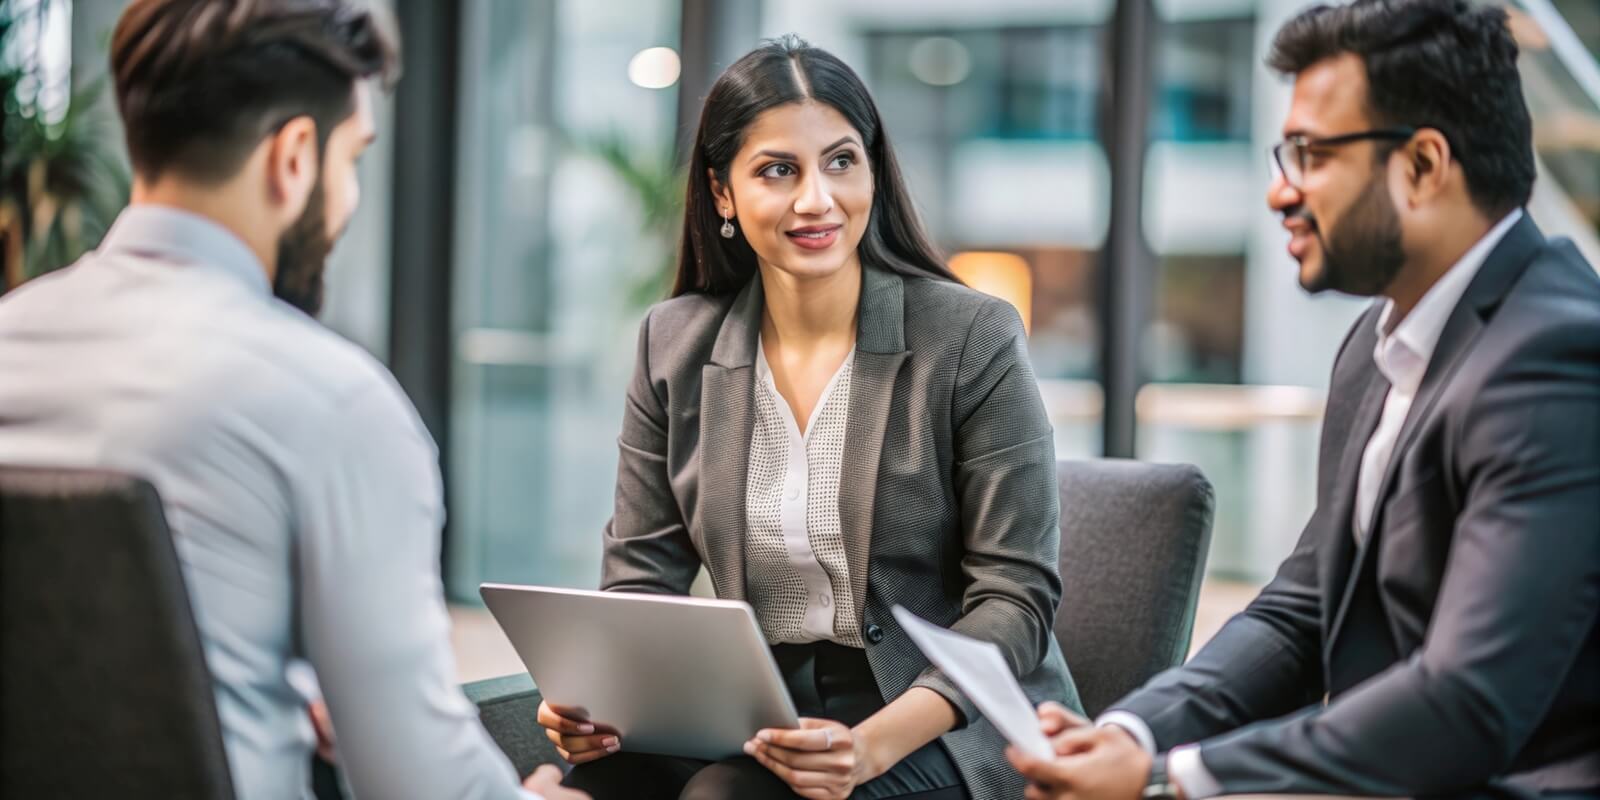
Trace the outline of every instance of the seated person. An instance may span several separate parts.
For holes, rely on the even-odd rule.
[[[1505,10],[1455,0],[1360,0],[1347,6],[1311,8],[1277,34],[1269,63],[1296,79],[1268,203],[1284,217],[1303,287],[1380,298],[1353,326],[1334,364],[1319,461],[1317,503],[1299,543],[1267,587],[1185,666],[1156,677],[1088,728],[1057,707],[1041,711],[1061,757],[1050,763],[1014,755],[1036,798],[1208,797],[1219,794],[1486,795],[1600,794],[1600,279],[1569,242],[1547,240],[1525,212],[1535,174],[1531,129]]]
[[[366,77],[392,74],[398,54],[377,20],[342,0],[136,0],[113,32],[112,69],[134,172],[133,200],[97,250],[67,269],[38,279],[0,298],[0,461],[27,465],[108,468],[149,478],[160,492],[183,568],[215,693],[233,783],[241,799],[308,796],[313,735],[303,696],[290,685],[291,665],[311,662],[337,727],[343,772],[357,796],[380,798],[530,798],[457,687],[438,572],[442,502],[435,447],[410,404],[383,366],[312,319],[322,299],[324,258],[357,205],[356,159],[376,135]],[[552,800],[577,798],[553,767],[532,775],[526,786]]]
[[[1062,587],[1057,571],[1059,515],[1052,431],[1029,363],[1019,314],[1009,304],[961,286],[922,233],[876,106],[855,72],[834,56],[790,37],[763,45],[728,68],[707,94],[691,162],[683,241],[674,297],[654,307],[642,327],[621,433],[615,516],[604,531],[603,589],[685,594],[703,564],[719,597],[750,601],[803,719],[801,730],[763,730],[747,745],[749,756],[716,763],[614,751],[626,741],[553,705],[541,708],[540,721],[576,767],[567,781],[599,798],[994,798],[1020,795],[1023,781],[1004,761],[1002,737],[945,675],[931,665],[889,613],[898,603],[941,625],[996,644],[1030,695],[1077,704],[1075,690],[1052,629]]]

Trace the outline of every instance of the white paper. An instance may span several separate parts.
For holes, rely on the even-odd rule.
[[[896,619],[923,653],[966,695],[1011,744],[1035,758],[1050,759],[1055,756],[1049,742],[1043,733],[1035,710],[1011,672],[998,646],[990,642],[980,641],[929,623],[899,605],[892,610]]]

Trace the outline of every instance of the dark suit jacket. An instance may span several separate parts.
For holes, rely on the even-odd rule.
[[[1019,316],[1006,303],[952,283],[909,277],[865,267],[839,504],[856,609],[861,609],[866,655],[886,701],[918,685],[949,698],[969,724],[943,739],[974,797],[1020,796],[1022,780],[1003,759],[1003,738],[920,652],[889,613],[896,603],[939,625],[997,644],[1031,698],[1077,704],[1076,692],[1051,629],[1062,589],[1057,569],[1059,514],[1052,433],[1026,353]],[[685,594],[703,562],[720,598],[745,599],[744,559],[746,476],[754,422],[754,372],[764,295],[758,275],[738,296],[685,295],[655,306],[644,323],[622,431],[615,516],[604,532],[603,589]]]
[[[1265,590],[1186,666],[1164,673],[1116,705],[1147,720],[1161,750],[1200,740],[1202,761],[1228,792],[1414,795],[1470,791],[1493,782],[1500,791],[1600,787],[1600,308],[1600,278],[1568,242],[1547,242],[1531,220],[1523,218],[1492,251],[1448,320],[1401,433],[1379,495],[1371,534],[1358,550],[1351,535],[1358,465],[1379,417],[1387,385],[1373,363],[1377,306],[1355,323],[1336,361],[1321,441],[1316,508],[1297,546]]]

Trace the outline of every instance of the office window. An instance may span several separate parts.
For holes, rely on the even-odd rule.
[[[633,363],[636,326],[658,290],[637,288],[660,271],[674,243],[647,224],[642,210],[657,198],[623,177],[623,169],[669,170],[676,101],[672,55],[657,50],[641,68],[635,58],[646,50],[677,47],[678,5],[664,0],[626,2],[486,0],[464,5],[454,288],[450,476],[449,590],[454,597],[474,600],[479,581],[507,581],[592,587],[598,582],[601,531],[611,509],[624,390]]]

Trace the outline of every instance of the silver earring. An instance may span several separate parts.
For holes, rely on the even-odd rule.
[[[720,233],[722,237],[730,239],[736,235],[736,230],[731,220],[731,216],[725,211],[723,212],[724,222],[720,229]]]

